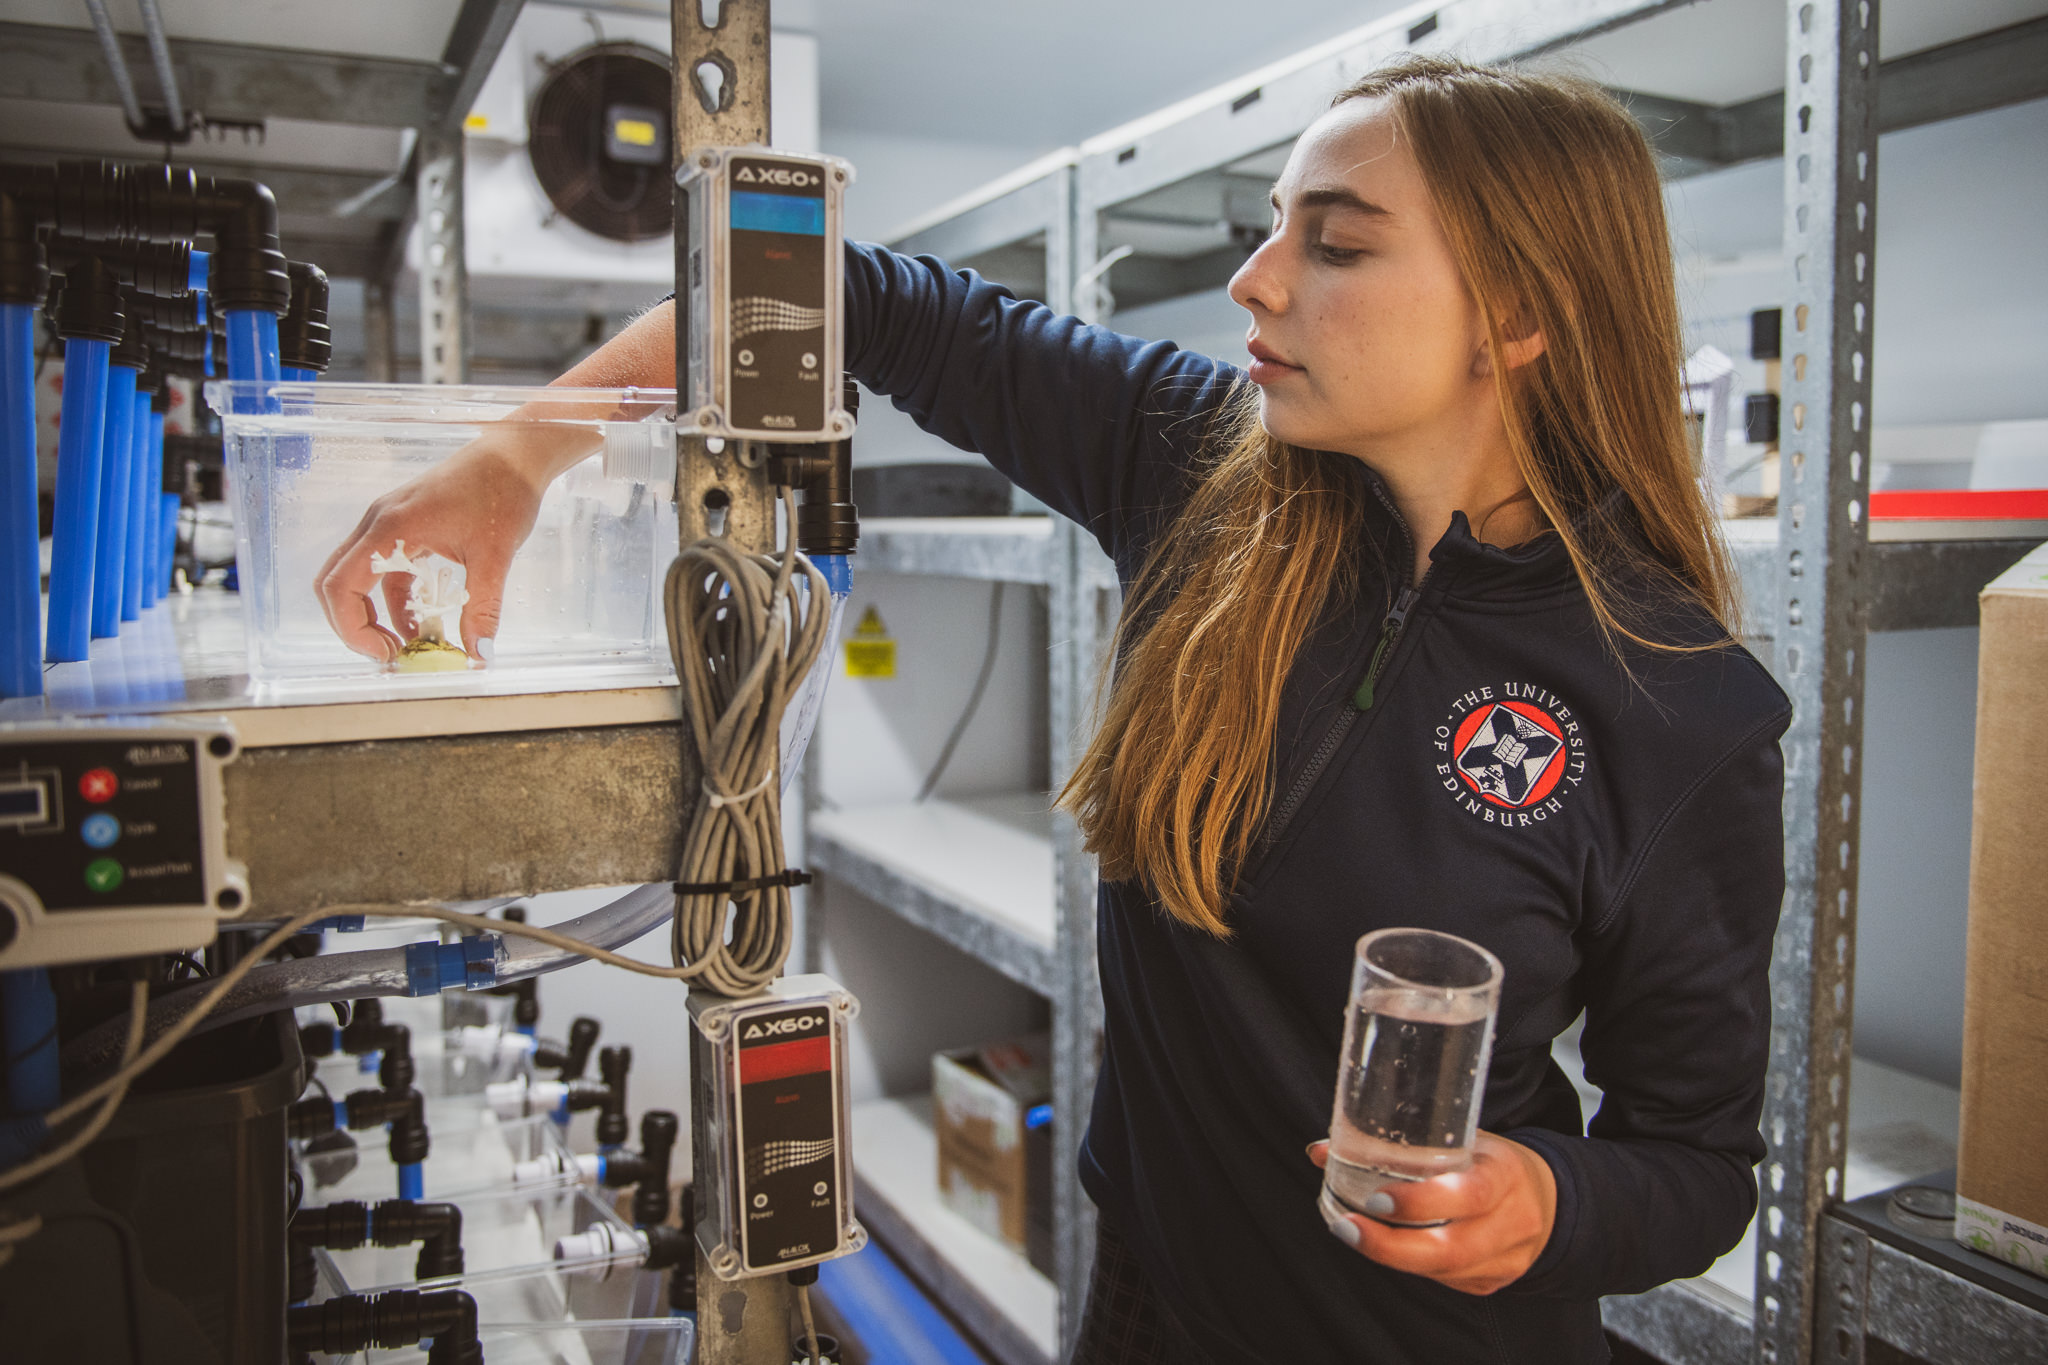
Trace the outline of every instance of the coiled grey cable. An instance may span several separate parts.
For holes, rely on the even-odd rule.
[[[684,839],[673,929],[673,959],[678,973],[724,996],[754,995],[778,975],[792,947],[792,914],[787,881],[757,884],[785,873],[777,767],[781,716],[825,646],[831,614],[829,588],[822,574],[790,543],[781,554],[744,552],[722,537],[705,537],[684,548],[668,571],[664,594],[668,639],[701,767],[701,800]],[[794,492],[783,489],[784,525],[792,536],[796,522]],[[727,903],[733,908],[728,942]]]

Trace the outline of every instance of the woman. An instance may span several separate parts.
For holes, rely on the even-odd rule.
[[[937,264],[860,246],[848,250],[850,372],[1096,534],[1119,568],[1127,601],[1106,715],[1064,793],[1099,860],[1105,1054],[1081,1164],[1102,1228],[1077,1360],[1598,1362],[1607,1358],[1596,1299],[1699,1273],[1738,1241],[1752,1213],[1768,1029],[1767,967],[1782,888],[1779,753],[1787,700],[1729,634],[1734,609],[1727,562],[1695,479],[1681,412],[1679,331],[1660,190],[1650,150],[1624,110],[1583,82],[1415,57],[1348,88],[1297,144],[1274,191],[1274,230],[1230,284],[1250,318],[1251,371],[1088,327]],[[1475,1163],[1465,1172],[1409,1185],[1325,1230],[1316,1198],[1354,941],[1390,924],[1438,928],[1484,944],[1507,969]],[[450,545],[503,557],[524,533],[548,464],[487,451],[375,507],[326,587],[338,621],[368,607],[347,567],[367,543],[454,524]],[[573,374],[577,382],[653,382],[670,371],[665,311]],[[1583,1010],[1586,1075],[1606,1093],[1588,1137],[1550,1043]]]

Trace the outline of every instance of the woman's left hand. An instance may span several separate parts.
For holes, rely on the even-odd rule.
[[[1489,1133],[1478,1133],[1472,1165],[1465,1170],[1416,1182],[1394,1182],[1374,1193],[1375,1215],[1400,1222],[1449,1221],[1440,1226],[1421,1228],[1393,1226],[1351,1213],[1331,1231],[1368,1258],[1394,1269],[1429,1278],[1465,1294],[1488,1295],[1518,1279],[1532,1266],[1548,1242],[1555,1216],[1556,1180],[1547,1162],[1532,1148]],[[1318,1168],[1327,1164],[1328,1142],[1311,1143],[1308,1156]]]

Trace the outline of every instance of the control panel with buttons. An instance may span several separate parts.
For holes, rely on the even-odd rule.
[[[226,855],[221,768],[239,751],[234,731],[223,721],[147,721],[0,725],[0,969],[197,948],[212,942],[219,920],[243,916],[249,909],[246,876]]]

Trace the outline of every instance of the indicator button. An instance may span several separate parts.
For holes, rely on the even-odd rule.
[[[104,803],[112,799],[119,790],[119,780],[112,770],[102,767],[87,771],[79,779],[79,793],[86,801],[96,804]]]
[[[101,857],[90,862],[85,869],[84,877],[88,889],[100,893],[112,892],[120,887],[125,876],[123,867],[118,860],[108,857]]]
[[[119,840],[123,832],[121,822],[111,813],[100,811],[89,816],[81,823],[80,834],[86,844],[94,849],[107,849]]]
[[[806,371],[816,369],[818,364],[817,357],[812,353],[806,352],[800,357],[800,367]]]

